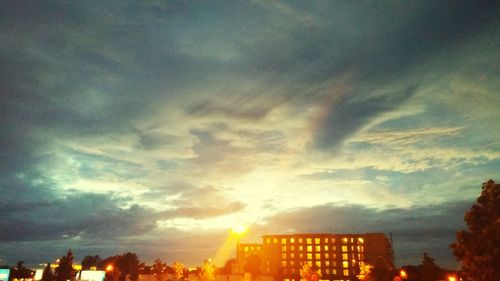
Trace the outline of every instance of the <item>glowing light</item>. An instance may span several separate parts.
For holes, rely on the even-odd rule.
[[[112,265],[111,264],[106,267],[106,271],[108,271],[108,272],[113,270],[114,269]]]
[[[405,270],[401,270],[400,272],[400,276],[402,279],[406,279],[408,277],[406,271]]]
[[[247,227],[243,225],[236,225],[231,228],[231,230],[232,232],[238,235],[240,235],[246,232],[247,231]]]
[[[448,281],[457,281],[457,278],[454,276],[450,276],[452,275],[448,276]]]

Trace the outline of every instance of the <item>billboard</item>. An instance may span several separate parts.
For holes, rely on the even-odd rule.
[[[82,270],[78,279],[82,281],[103,281],[105,277],[105,271],[84,270],[83,270]]]
[[[0,281],[7,281],[9,280],[10,270],[11,269],[0,269]]]

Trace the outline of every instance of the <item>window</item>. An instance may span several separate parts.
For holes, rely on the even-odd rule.
[[[321,266],[321,262],[320,261],[316,261],[315,264],[319,269]]]
[[[324,238],[324,243],[328,243],[328,238]]]
[[[289,261],[289,263],[292,267],[294,265],[294,261],[292,260],[293,261]]]
[[[281,241],[282,244],[286,244],[287,243],[287,239],[286,238],[282,238]]]
[[[271,243],[271,239],[270,238],[266,238],[266,243],[269,244]]]
[[[261,246],[258,246],[256,247],[258,251],[259,250],[261,249]]]
[[[364,242],[364,239],[360,237],[358,239],[358,243],[361,244],[365,243]]]
[[[287,246],[285,245],[283,245],[282,248],[282,252],[285,252],[287,250]]]
[[[290,243],[295,243],[295,239],[293,237],[291,238],[290,239]]]
[[[353,243],[354,243],[354,238],[350,238],[350,242]]]
[[[330,273],[330,269],[326,268],[328,269],[325,269],[325,271],[328,275]]]
[[[342,252],[347,252],[348,247],[346,246],[342,246]]]
[[[294,253],[291,253],[290,256],[291,259],[295,258],[294,257]]]
[[[286,267],[286,261],[282,261],[282,263],[281,261],[282,267]]]
[[[320,238],[315,238],[315,244],[320,244]]]
[[[342,259],[345,260],[349,259],[348,258],[348,254],[347,253],[343,253],[342,255]]]
[[[302,259],[303,257],[303,253],[299,253],[299,258]]]
[[[313,246],[309,245],[307,247],[307,252],[312,252],[312,247]]]
[[[336,259],[336,253],[333,253],[332,255],[333,259]]]
[[[249,249],[247,245],[246,247],[245,245],[244,250],[245,253],[249,251]]]
[[[308,260],[312,260],[312,254],[311,253],[307,253],[307,258]]]
[[[292,250],[293,252],[295,248],[292,244],[290,247],[291,252]]]
[[[307,244],[312,244],[312,239],[311,238],[307,238],[306,242],[307,240]]]
[[[328,245],[325,245],[324,248],[325,251],[328,251],[329,248]]]
[[[325,253],[324,255],[327,260],[329,257],[329,253]]]
[[[312,266],[312,261],[307,261],[307,264],[310,266]]]
[[[278,243],[278,239],[276,238],[274,238],[273,241],[274,244],[277,244]]]
[[[299,245],[299,251],[303,251],[303,246],[301,245]]]
[[[321,259],[321,257],[320,253],[316,253],[315,256],[316,259]]]
[[[286,259],[287,257],[286,253],[282,253],[282,259]]]
[[[315,247],[315,251],[320,252],[321,250],[321,246],[320,245],[316,245]]]
[[[332,249],[334,251],[336,251],[336,246],[333,246]]]
[[[348,268],[349,267],[348,262],[349,261],[344,261],[342,262],[343,268]]]
[[[302,243],[304,241],[302,240],[304,239],[300,238],[298,239],[299,243]]]
[[[349,274],[349,270],[345,269],[343,271],[343,275],[346,276],[350,275]]]
[[[327,268],[330,264],[330,262],[329,261],[325,261],[325,265]]]
[[[335,243],[336,239],[335,241],[335,238],[332,237],[331,240],[332,243]]]
[[[343,243],[347,243],[348,242],[348,238],[346,237],[345,236],[342,240]]]
[[[336,275],[337,274],[337,270],[335,269],[333,269],[332,272],[332,274]]]

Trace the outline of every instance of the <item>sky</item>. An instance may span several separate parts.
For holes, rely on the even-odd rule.
[[[249,227],[241,241],[260,242],[262,235],[301,233],[392,233],[396,265],[419,264],[425,251],[444,267],[458,266],[448,245],[455,240],[455,232],[464,228],[463,215],[479,195],[483,181],[500,179],[500,50],[499,7],[495,1],[179,1],[46,1],[0,1],[0,194],[0,264],[13,264],[20,259],[31,265],[54,260],[71,248],[79,261],[86,255],[108,256],[133,251],[147,264],[158,257],[170,264],[176,259],[190,265],[200,265],[205,258],[216,257],[219,265],[234,254],[234,238],[227,229],[240,223]]]

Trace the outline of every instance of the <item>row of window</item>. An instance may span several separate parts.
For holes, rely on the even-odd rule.
[[[335,243],[336,241],[337,240],[333,237],[315,238],[304,238],[300,237],[296,239],[295,237],[283,238],[279,238],[275,237],[273,238],[269,237],[265,239],[265,243],[268,244],[277,244],[281,241],[281,244],[285,244],[304,243],[304,240],[308,245],[315,244],[321,244],[322,239],[324,243]],[[349,237],[345,237],[341,239],[341,242],[345,244],[350,243],[364,244],[364,239],[360,237],[356,238],[352,237],[348,238]]]
[[[335,246],[323,245],[324,246],[317,245],[313,247],[312,245],[307,245],[306,248],[307,252],[312,252],[314,248],[314,252],[328,251],[331,249],[332,251],[336,251],[336,247]],[[300,245],[296,247],[293,245],[288,246],[286,245],[282,245],[282,252],[293,251],[298,250],[299,252],[304,250],[304,246]],[[358,246],[360,245],[356,246],[350,246],[350,250],[353,251],[357,250],[359,252],[364,252],[364,246]],[[341,249],[342,249],[342,252],[347,252],[349,248],[349,246],[345,245],[343,245]],[[245,251],[247,251],[246,248],[245,246]]]
[[[305,257],[306,257],[307,260],[312,260],[313,258],[317,260],[323,260],[330,259],[334,260],[338,259],[336,253],[331,254],[327,253],[307,253]],[[294,252],[287,255],[286,253],[282,253],[281,258],[284,260],[292,260],[298,257],[298,259],[303,260],[304,258],[304,253],[299,253],[297,257]],[[351,258],[354,259],[364,260],[364,253],[351,253]],[[348,260],[349,258],[349,254],[347,253],[342,253],[342,260]]]
[[[336,269],[332,269],[331,271],[328,269],[326,269],[325,272],[326,274],[330,274],[337,275],[337,271]],[[346,269],[342,270],[343,277],[344,276],[349,276],[349,270],[347,269]],[[296,279],[284,279],[284,281],[291,281]],[[297,272],[290,272],[291,274],[295,274]],[[270,272],[269,268],[267,271]]]

